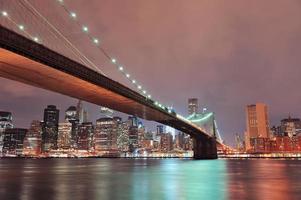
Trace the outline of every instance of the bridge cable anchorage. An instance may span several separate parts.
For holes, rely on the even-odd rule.
[[[88,58],[69,40],[65,37],[63,33],[62,33],[50,22],[28,1],[26,0],[22,0],[27,4],[27,6],[23,4],[25,7],[26,8],[31,12],[33,11],[36,15],[40,18],[60,37],[78,54],[82,57],[81,61],[85,63],[85,64],[89,66],[88,62],[89,64],[98,72],[105,76],[107,75],[98,67]],[[18,1],[22,2],[21,0]],[[85,62],[86,60],[87,62]]]
[[[101,46],[99,45],[100,41],[97,37],[93,37],[91,33],[90,35],[89,29],[86,25],[82,25],[78,20],[78,16],[75,12],[70,10],[64,3],[63,0],[56,0],[58,1],[60,5],[67,14],[76,23],[78,27],[82,29],[82,30],[98,50],[99,51],[111,62],[116,66],[118,71],[132,84],[133,84],[138,92],[144,96],[149,99],[152,99],[152,96],[140,85],[139,85],[135,79],[131,78],[131,75],[125,70],[123,65],[119,64],[116,59],[111,56],[110,55],[107,50],[106,50]],[[163,109],[165,109],[166,108],[170,114],[173,110],[161,104],[154,104]]]

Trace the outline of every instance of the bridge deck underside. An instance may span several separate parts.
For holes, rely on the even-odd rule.
[[[164,121],[169,119],[161,113],[151,108],[149,108],[121,95],[112,92],[104,88],[88,82],[76,77],[34,61],[4,49],[0,49],[0,76],[41,88],[60,93],[69,96],[80,99],[99,105],[105,106],[129,114],[138,116],[145,119]]]
[[[167,111],[156,106],[149,99],[111,79],[100,74],[53,51],[42,45],[36,43],[5,28],[0,25],[0,76],[6,78],[48,90],[56,92],[109,108],[145,119],[159,122],[191,135],[197,138],[206,140],[212,138],[201,130],[178,118],[173,114],[168,113]]]

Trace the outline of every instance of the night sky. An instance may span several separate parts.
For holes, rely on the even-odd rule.
[[[301,94],[300,90],[301,64],[301,2],[297,0],[254,0],[250,1],[244,0],[215,1],[209,0],[168,0],[164,1],[160,0],[143,1],[139,0],[79,0],[75,1],[65,0],[68,7],[76,12],[82,23],[87,23],[90,31],[101,39],[101,45],[122,63],[126,68],[154,97],[167,105],[173,105],[176,111],[187,116],[187,99],[192,96],[199,99],[200,107],[205,106],[210,110],[215,112],[219,128],[227,143],[233,144],[235,133],[243,133],[245,129],[245,105],[260,102],[268,103],[271,125],[275,125],[290,114],[295,117],[301,117]],[[70,105],[76,104],[77,100],[65,96],[4,79],[0,77],[0,110],[7,110],[13,112],[14,122],[17,127],[28,127],[32,119],[42,119],[43,109],[48,104],[56,104],[62,112]],[[85,54],[94,61],[109,77],[126,85],[130,85],[109,62],[103,62],[100,56],[79,29],[75,34],[73,41],[78,47],[88,49]],[[50,21],[67,15],[55,1],[40,1],[36,0],[31,2],[45,12]],[[90,120],[95,121],[99,114],[95,105],[85,103],[90,115]]]

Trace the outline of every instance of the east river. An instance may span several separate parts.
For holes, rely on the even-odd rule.
[[[0,159],[0,200],[7,200],[13,199],[30,200],[38,199],[43,200],[53,199],[64,200],[96,199],[103,200],[127,199],[140,200],[175,200],[179,199],[188,200],[201,199],[208,200],[231,199],[239,200],[246,199],[255,199],[274,200],[283,199],[288,200],[301,199],[301,161],[295,160],[265,160],[261,159],[247,160],[201,160],[179,159],[101,159],[94,158],[77,159]]]

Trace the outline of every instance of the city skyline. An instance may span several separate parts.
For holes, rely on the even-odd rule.
[[[216,113],[220,129],[223,133],[225,140],[234,143],[232,138],[235,133],[243,133],[245,128],[243,107],[254,102],[264,102],[270,106],[270,120],[272,126],[287,115],[299,116],[301,112],[298,105],[301,98],[301,94],[292,92],[300,72],[300,57],[295,53],[300,51],[300,32],[298,28],[300,21],[299,3],[294,1],[261,1],[242,3],[238,1],[220,6],[213,2],[204,2],[192,1],[189,7],[181,2],[172,6],[177,12],[173,11],[165,12],[169,5],[165,2],[156,2],[140,3],[136,1],[129,3],[103,2],[99,5],[98,1],[92,1],[84,6],[80,2],[75,2],[71,5],[74,10],[82,10],[78,14],[88,21],[93,31],[104,38],[104,46],[115,54],[139,80],[143,80],[143,84],[156,97],[166,104],[171,104],[180,113],[186,114],[186,97],[197,97],[201,107],[205,106]],[[45,91],[1,78],[0,103],[2,110],[12,110],[15,114],[17,123],[23,126],[29,123],[26,119],[39,117],[38,110],[48,104],[49,100],[61,108],[75,101],[71,98]],[[129,84],[107,63],[98,63],[109,76],[122,83]],[[155,17],[147,11],[149,7],[153,7],[157,13]],[[100,8],[99,12],[89,13],[92,7]],[[53,9],[57,9],[52,3],[47,2]],[[106,11],[115,8],[114,14]],[[125,31],[124,23],[128,26],[129,31]],[[97,113],[89,112],[96,118]],[[155,20],[163,20],[158,25]],[[153,30],[157,30],[158,34],[152,34]],[[105,21],[108,17],[113,21]],[[166,25],[165,20],[172,23]],[[167,15],[166,19],[159,17]],[[29,109],[32,104],[36,107]],[[46,7],[40,9],[45,12]],[[123,15],[130,16],[124,19]],[[19,107],[14,110],[12,106]],[[211,19],[209,24],[206,19]],[[50,18],[54,16],[48,13]],[[91,56],[95,59],[96,54]],[[268,23],[269,27],[264,26]],[[177,27],[186,27],[182,29]]]

